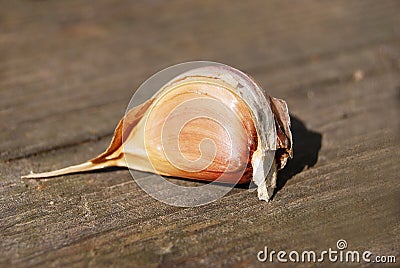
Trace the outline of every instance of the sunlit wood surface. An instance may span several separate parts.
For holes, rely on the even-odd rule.
[[[275,250],[323,250],[336,247],[336,240],[345,239],[350,250],[369,250],[378,255],[395,255],[400,262],[399,108],[400,92],[400,1],[82,1],[4,1],[0,9],[0,265],[4,267],[111,267],[157,267],[268,266],[257,261],[257,253],[266,246]],[[32,171],[46,171],[85,161],[105,150],[134,90],[150,75],[166,67],[181,62],[200,59],[222,62],[248,72],[273,96],[286,99],[292,116],[294,141],[294,158],[280,175],[278,190],[270,203],[260,202],[255,193],[243,188],[236,188],[226,196],[212,204],[193,208],[179,208],[166,205],[153,199],[140,189],[126,169],[70,175],[43,181],[21,181],[19,177]],[[144,177],[149,174],[137,172],[137,176]]]

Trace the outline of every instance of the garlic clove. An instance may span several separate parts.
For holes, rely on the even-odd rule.
[[[292,138],[290,130],[290,119],[286,103],[282,100],[270,97],[247,75],[229,66],[220,65],[196,68],[177,76],[164,86],[148,101],[130,110],[118,124],[110,145],[105,152],[88,162],[54,171],[27,175],[21,178],[37,178],[52,177],[72,173],[99,169],[112,166],[119,166],[163,175],[210,181],[218,181],[232,183],[246,183],[252,180],[258,187],[258,199],[269,201],[276,186],[277,171],[285,166],[287,159],[292,156]]]
[[[236,183],[238,174],[247,173],[240,177],[240,182],[249,182],[251,178],[251,169],[247,167],[250,160],[250,150],[255,150],[257,140],[257,136],[250,111],[247,106],[239,96],[221,86],[215,79],[199,79],[184,82],[165,89],[165,94],[159,95],[137,127],[126,140],[124,148],[125,156],[129,158],[127,162],[130,168],[165,175],[213,181],[225,174],[219,181],[223,182]],[[144,152],[143,159],[148,155],[148,159],[151,165],[140,163],[134,157],[138,155],[138,151]]]

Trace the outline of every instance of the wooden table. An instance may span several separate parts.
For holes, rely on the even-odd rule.
[[[257,261],[257,253],[265,247],[275,250],[324,250],[335,247],[338,239],[346,239],[349,250],[370,250],[376,255],[395,255],[400,262],[399,106],[400,96],[400,1],[394,1],[233,1],[79,1],[4,1],[0,9],[0,210],[0,263],[2,267],[46,266],[105,267],[139,266],[153,267],[268,266]],[[280,174],[278,190],[270,203],[260,202],[254,193],[239,187],[212,204],[191,208],[172,207],[152,199],[135,184],[127,170],[119,169],[66,176],[42,181],[21,181],[20,176],[31,171],[46,171],[85,161],[104,150],[133,93],[146,78],[165,67],[181,62],[200,59],[222,62],[250,73],[271,95],[287,100],[292,115],[295,157]]]

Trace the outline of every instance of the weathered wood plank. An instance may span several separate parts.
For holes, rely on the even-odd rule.
[[[76,107],[74,103],[68,102],[69,110],[52,114],[34,119],[24,119],[25,114],[30,114],[32,110],[24,111],[20,116],[18,111],[16,119],[9,124],[5,123],[6,129],[1,133],[5,141],[1,144],[3,157],[5,159],[22,157],[40,151],[46,151],[51,149],[75,144],[81,142],[100,138],[111,134],[115,125],[123,115],[124,110],[130,96],[125,96],[125,99],[113,102],[100,100],[104,102],[88,107]],[[257,69],[254,75],[266,87],[270,94],[286,99],[291,107],[292,99],[295,99],[294,103],[302,103],[297,101],[299,95],[304,94],[309,97],[314,95],[320,85],[326,83],[336,84],[343,80],[351,80],[354,72],[360,70],[364,72],[366,76],[386,72],[393,68],[391,58],[385,52],[397,53],[398,41],[392,44],[375,46],[357,51],[351,51],[323,61],[314,63],[311,61],[305,62],[301,69],[294,65],[278,72],[267,72],[262,69]],[[14,108],[3,112],[4,118],[13,118]],[[54,101],[54,107],[58,106],[66,99]],[[96,94],[108,96],[99,90]],[[88,92],[83,99],[93,93]],[[40,104],[44,105],[43,100]]]
[[[211,1],[186,3],[179,1],[114,4],[110,1],[100,0],[95,5],[78,1],[2,1],[0,12],[0,192],[0,266],[70,266],[113,267],[130,266],[164,267],[260,266],[255,254],[265,246],[275,249],[297,250],[334,248],[337,239],[346,239],[351,250],[370,250],[376,254],[400,256],[400,236],[398,162],[400,156],[399,115],[400,58],[399,5],[398,1],[306,2],[229,2],[217,4]],[[41,171],[57,168],[84,161],[103,151],[110,139],[114,126],[122,115],[132,91],[153,71],[181,61],[204,58],[225,62],[248,71],[273,95],[287,100],[293,117],[295,157],[279,175],[278,191],[270,204],[259,202],[255,194],[243,188],[236,188],[224,198],[205,206],[185,209],[168,206],[152,199],[137,186],[126,169],[73,175],[42,181],[20,181],[19,176],[32,170]],[[356,71],[364,72],[360,80],[353,77]],[[137,176],[145,179],[147,173],[135,172]],[[198,185],[188,181],[179,181],[186,185]]]
[[[199,208],[179,209],[168,207],[150,199],[144,194],[137,200],[131,198],[135,191],[124,185],[126,199],[122,199],[114,192],[108,193],[111,199],[104,199],[105,205],[99,205],[91,196],[78,204],[69,201],[70,211],[58,211],[57,206],[62,205],[55,201],[55,207],[43,202],[50,212],[47,218],[28,224],[33,232],[22,241],[15,240],[19,232],[24,232],[26,225],[14,225],[7,238],[14,240],[11,248],[25,245],[17,258],[26,263],[62,265],[76,260],[79,266],[94,260],[94,264],[101,264],[104,260],[117,257],[116,262],[126,262],[124,251],[131,255],[136,264],[164,261],[174,264],[182,263],[190,265],[192,258],[197,262],[203,259],[207,263],[231,262],[236,260],[221,259],[219,254],[226,254],[232,250],[236,253],[240,260],[255,262],[255,253],[266,244],[272,247],[288,249],[299,248],[311,248],[316,245],[321,246],[332,246],[336,237],[346,237],[354,249],[367,247],[378,252],[392,253],[398,240],[394,240],[398,231],[398,209],[396,200],[400,189],[393,186],[397,179],[396,169],[385,156],[391,152],[392,144],[379,144],[380,137],[364,141],[376,144],[377,151],[372,157],[368,147],[366,151],[361,150],[356,160],[351,153],[347,157],[339,156],[340,162],[333,159],[334,165],[342,165],[344,168],[332,173],[332,165],[305,172],[288,183],[270,205],[261,204],[245,190],[232,196],[226,197],[212,205]],[[385,178],[378,181],[381,172],[377,169],[385,168]],[[90,248],[94,255],[82,252],[82,248]],[[115,203],[124,204],[122,209],[115,210]],[[168,248],[171,242],[171,252],[164,252],[163,248]],[[290,238],[294,235],[300,238],[293,241]],[[108,208],[111,213],[105,214],[104,208]],[[150,215],[151,219],[136,213]],[[374,176],[359,177],[369,173]],[[378,194],[370,197],[371,191]],[[398,146],[394,156],[398,157]],[[370,187],[360,187],[366,183]],[[140,207],[145,207],[147,211],[142,211]],[[86,184],[83,178],[80,183]],[[255,228],[249,229],[249,224]],[[51,221],[58,218],[58,222]]]
[[[187,209],[172,208],[151,199],[136,186],[126,171],[73,175],[60,179],[49,180],[36,185],[30,182],[27,187],[19,183],[18,172],[33,163],[37,165],[43,162],[52,167],[82,161],[89,148],[99,151],[106,144],[107,139],[36,156],[31,159],[11,162],[14,169],[2,174],[2,183],[15,184],[9,188],[7,196],[13,200],[2,198],[2,228],[8,234],[3,241],[5,249],[18,254],[18,259],[24,263],[61,265],[63,261],[57,257],[72,254],[79,265],[87,263],[92,257],[81,251],[83,244],[98,245],[102,258],[95,258],[98,262],[115,255],[115,251],[108,247],[102,248],[102,243],[114,245],[122,240],[120,247],[127,247],[139,266],[143,260],[148,263],[165,261],[190,265],[189,256],[198,256],[197,262],[203,259],[210,263],[219,262],[219,253],[232,251],[233,241],[239,241],[243,247],[234,249],[245,259],[255,262],[254,253],[264,243],[279,246],[281,242],[288,247],[304,247],[305,237],[310,236],[311,228],[307,233],[306,226],[331,230],[324,238],[318,239],[319,234],[313,235],[309,245],[327,245],[325,239],[334,237],[334,230],[339,229],[338,237],[345,237],[354,241],[356,248],[368,245],[374,246],[370,240],[360,240],[364,235],[346,228],[363,223],[372,235],[373,241],[381,239],[381,225],[391,224],[396,227],[384,236],[389,240],[376,246],[376,251],[393,252],[390,245],[397,242],[392,232],[398,229],[398,221],[393,213],[398,212],[396,197],[400,190],[397,184],[397,169],[388,155],[398,156],[399,149],[392,129],[389,125],[370,132],[368,124],[357,124],[360,114],[370,118],[371,122],[379,122],[371,116],[377,111],[369,110],[337,122],[336,126],[349,129],[352,124],[365,130],[349,135],[344,131],[322,131],[323,143],[318,164],[309,170],[298,174],[286,183],[269,205],[259,203],[254,194],[241,189],[212,205],[199,208]],[[308,155],[298,151],[298,159],[289,164],[287,177]],[[225,237],[231,237],[224,242],[228,247],[222,249],[218,247],[219,241],[212,240],[220,232]],[[302,234],[294,244],[285,240],[284,232]],[[172,243],[175,253],[170,256],[161,249],[170,245],[164,240],[166,235]],[[343,86],[343,90],[350,86],[356,90],[364,90],[364,84],[349,82]],[[184,251],[194,241],[203,245],[195,251]],[[305,225],[304,220],[318,216],[325,220],[325,225],[316,220]],[[297,149],[304,148],[311,142],[297,139]],[[275,228],[281,230],[270,238],[267,234]],[[255,229],[251,233],[245,226],[251,222]],[[20,245],[27,245],[22,252],[14,251]],[[374,216],[380,209],[389,215],[379,214],[381,218]],[[206,228],[206,232],[201,236],[197,228]],[[354,210],[355,203],[365,211],[357,209],[357,217]],[[294,126],[294,133],[301,131],[301,126]],[[190,226],[196,230],[188,233],[184,230]],[[22,235],[27,227],[32,235]],[[328,218],[338,216],[342,217],[333,221]],[[167,223],[157,224],[163,218]],[[244,221],[238,225],[237,217]],[[279,226],[282,217],[285,225]],[[366,198],[373,193],[377,196]],[[164,260],[163,253],[169,256]],[[375,218],[372,223],[368,217]],[[384,170],[384,179],[380,174]],[[124,254],[118,256],[124,260]],[[4,164],[3,171],[8,169]]]
[[[398,21],[396,10],[397,2],[366,5],[353,2],[354,7],[348,6],[352,14],[336,5],[304,4],[293,10],[278,6],[273,8],[256,9],[237,3],[223,13],[223,18],[211,16],[225,7],[221,5],[183,6],[179,4],[169,4],[166,10],[163,3],[155,8],[163,12],[154,19],[152,6],[146,6],[126,8],[110,5],[106,1],[98,4],[99,13],[106,7],[111,16],[90,16],[92,7],[84,6],[80,14],[75,13],[76,4],[66,5],[54,2],[54,16],[45,16],[40,5],[31,2],[28,8],[20,4],[9,9],[15,12],[4,13],[3,64],[0,97],[2,107],[0,139],[4,140],[0,148],[2,159],[11,159],[108,135],[122,115],[132,93],[145,78],[159,68],[181,60],[192,59],[194,55],[235,65],[244,70],[257,68],[255,75],[267,88],[276,89],[280,97],[282,83],[295,83],[310,78],[310,69],[315,82],[322,78],[339,79],[350,74],[339,71],[351,60],[347,57],[353,53],[378,54],[380,42],[400,37],[393,26]],[[348,66],[350,71],[370,60],[368,66],[374,65],[381,55],[364,55],[363,59]],[[191,37],[208,46],[178,44]],[[212,26],[208,31],[201,30],[206,16]],[[286,74],[294,74],[286,71],[289,67],[298,75],[288,80]],[[242,9],[261,13],[250,18]],[[29,28],[16,27],[27,20],[31,21]],[[354,51],[357,47],[369,45],[370,50]],[[157,53],[140,52],[145,48],[162,51]],[[153,30],[161,24],[166,28],[162,32]],[[333,30],[346,24],[346,32]],[[189,22],[183,11],[192,13]],[[321,62],[316,65],[311,62],[319,57]],[[69,128],[59,128],[61,120]],[[136,23],[123,23],[129,19],[134,19]],[[143,22],[149,22],[145,32]],[[106,31],[105,37],[96,31]],[[330,29],[330,35],[325,37],[325,32]],[[223,49],[222,45],[228,45],[230,49]],[[305,65],[310,68],[296,68]],[[22,18],[16,19],[14,13]],[[368,17],[360,16],[366,12]],[[40,43],[43,47],[34,45]]]

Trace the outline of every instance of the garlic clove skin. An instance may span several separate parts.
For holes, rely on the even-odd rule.
[[[130,110],[118,124],[109,148],[101,155],[85,163],[54,171],[36,174],[29,174],[21,178],[40,178],[57,176],[70,173],[99,169],[111,166],[119,166],[163,175],[210,181],[216,180],[231,183],[245,183],[251,180],[258,186],[258,199],[267,201],[271,198],[276,185],[277,171],[285,166],[287,159],[292,156],[292,138],[290,130],[290,119],[286,103],[282,100],[270,97],[258,86],[252,78],[240,71],[226,65],[199,67],[183,73],[164,85],[150,100]],[[176,118],[185,118],[193,109],[200,115],[183,126],[176,123]],[[176,110],[184,103],[195,109],[184,108]],[[177,133],[174,124],[181,127]],[[179,137],[171,142],[169,137]]]
[[[134,131],[126,139],[124,153],[126,157],[130,157],[127,162],[130,168],[137,169],[163,175],[180,177],[211,181],[217,180],[230,183],[243,183],[248,182],[252,179],[251,168],[247,165],[250,161],[250,152],[255,150],[257,141],[257,135],[250,111],[241,98],[221,85],[218,80],[200,77],[189,81],[181,80],[181,83],[174,84],[164,89],[163,93],[158,96]],[[137,161],[133,161],[132,156],[138,154],[138,150],[148,153],[148,160],[151,165],[138,165]],[[143,141],[139,145],[138,140]]]
[[[214,79],[220,83],[225,85],[225,88],[238,95],[247,105],[251,113],[251,117],[255,126],[257,134],[257,148],[252,154],[251,158],[252,174],[252,180],[258,187],[258,196],[260,200],[268,201],[272,196],[273,192],[276,187],[277,171],[284,166],[289,155],[284,154],[280,166],[275,160],[275,151],[279,148],[292,148],[292,140],[290,130],[290,119],[286,103],[281,100],[269,97],[257,84],[250,76],[238,70],[226,65],[208,66],[194,69],[184,73],[174,78],[169,84],[183,83],[185,81],[204,79]],[[285,142],[286,147],[277,144],[277,127],[282,126],[287,134],[278,141]],[[274,103],[276,107],[273,112],[271,107]]]

